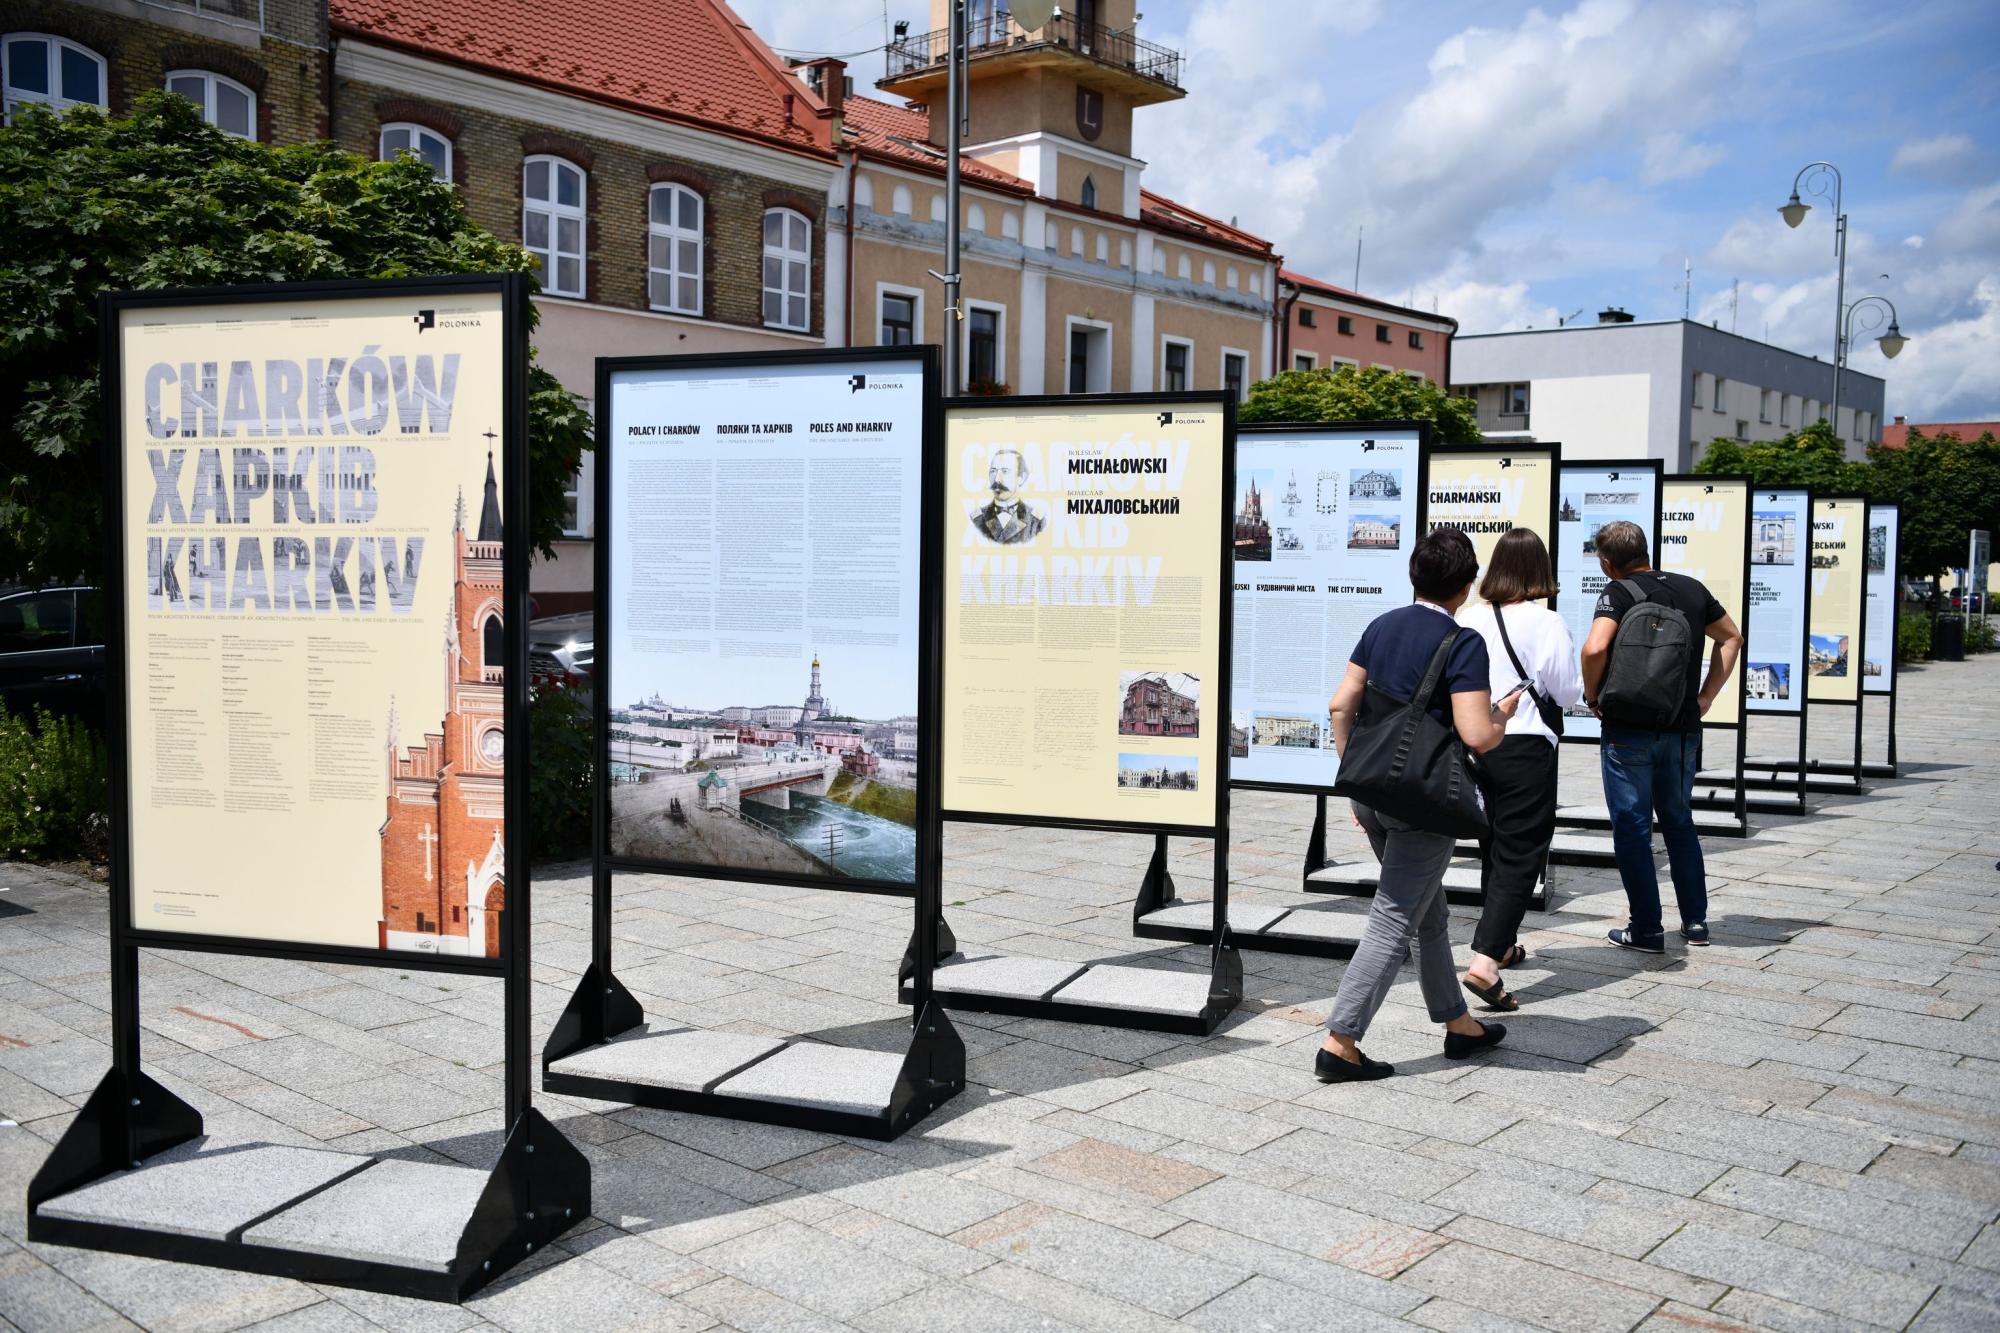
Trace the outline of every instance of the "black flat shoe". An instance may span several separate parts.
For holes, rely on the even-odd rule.
[[[1461,1060],[1469,1057],[1482,1050],[1498,1045],[1505,1038],[1506,1028],[1502,1023],[1481,1023],[1482,1031],[1479,1036],[1465,1036],[1449,1031],[1445,1032],[1444,1053],[1448,1059]]]
[[[1373,1060],[1357,1050],[1359,1064],[1351,1062],[1323,1048],[1317,1052],[1315,1074],[1320,1081],[1328,1083],[1370,1081],[1391,1077],[1395,1071],[1393,1064]]]

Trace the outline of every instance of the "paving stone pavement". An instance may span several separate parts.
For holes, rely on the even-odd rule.
[[[2000,658],[1908,672],[1900,712],[1905,777],[1858,799],[1820,798],[1806,819],[1754,818],[1754,838],[1708,840],[1714,947],[1643,958],[1601,943],[1624,909],[1615,873],[1558,868],[1553,912],[1530,916],[1509,1043],[1486,1060],[1447,1064],[1407,972],[1366,1045],[1405,1069],[1390,1083],[1323,1088],[1309,1072],[1339,963],[1246,952],[1242,1009],[1209,1039],[962,1014],[972,1087],[918,1130],[892,1145],[543,1095],[538,1101],[593,1161],[596,1216],[463,1308],[28,1243],[21,1215],[26,1182],[109,1062],[104,891],[61,873],[0,863],[0,1325],[22,1328],[326,1329],[1063,1330],[1372,1328],[1610,1330],[2000,1327],[2000,872]],[[500,1001],[495,983],[432,974],[156,953],[143,963],[144,1058],[153,1074],[203,1110],[212,1139],[374,1152],[419,1163],[487,1165],[499,1144]],[[911,924],[895,899],[634,876],[619,881],[616,965],[654,1023],[898,1050],[904,1038],[893,973]],[[1158,948],[1129,934],[1130,904],[1151,847],[1144,838],[955,826],[947,832],[948,915],[968,954],[1204,966],[1201,948]],[[1247,793],[1235,800],[1232,895],[1245,905],[1294,903],[1311,801]],[[533,1008],[545,1030],[588,959],[587,879],[571,864],[537,873]],[[1206,895],[1207,844],[1176,842],[1173,869],[1184,897]],[[1594,753],[1565,757],[1565,794],[1595,798]],[[1847,714],[1825,709],[1814,750],[1842,755]],[[1793,724],[1762,719],[1752,752],[1786,752]],[[1360,854],[1358,834],[1334,819],[1337,851]],[[1455,908],[1453,935],[1463,951],[1474,914]]]

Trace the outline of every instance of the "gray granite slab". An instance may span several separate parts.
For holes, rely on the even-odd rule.
[[[1614,855],[1613,841],[1610,833],[1583,833],[1559,831],[1552,837],[1551,851],[1578,854],[1592,854],[1610,857]]]
[[[1372,860],[1339,863],[1313,872],[1308,878],[1310,882],[1372,889],[1379,880],[1379,864]],[[1480,887],[1480,871],[1477,865],[1455,864],[1447,867],[1443,881],[1445,888],[1454,891],[1477,891]],[[1606,850],[1609,851],[1609,836],[1605,835]],[[1558,840],[1565,835],[1557,833]]]
[[[1262,933],[1267,937],[1304,938],[1322,940],[1358,942],[1368,918],[1366,903],[1344,904],[1336,906],[1299,908],[1288,913],[1279,921]]]
[[[904,1057],[898,1054],[812,1042],[797,1042],[718,1085],[717,1095],[819,1108],[862,1115],[881,1115],[887,1112]]]
[[[1208,973],[1173,971],[1155,968],[1105,964],[1094,966],[1056,992],[1053,998],[1062,1003],[1090,1005],[1175,1016],[1198,1016],[1207,1005],[1210,980]]]
[[[139,1168],[123,1171],[42,1204],[38,1213],[49,1218],[133,1227],[225,1241],[269,1213],[369,1165],[371,1158],[349,1153],[258,1143],[219,1145],[198,1140],[153,1158]]]
[[[247,1243],[444,1273],[456,1256],[459,1239],[487,1182],[488,1172],[474,1168],[385,1159],[245,1231],[241,1239]]]
[[[722,1081],[782,1049],[785,1042],[769,1037],[688,1029],[635,1031],[551,1063],[550,1072],[620,1080],[644,1085],[693,1092],[711,1092]]]
[[[1610,818],[1608,806],[1601,805],[1575,805],[1559,807],[1557,815],[1559,821],[1606,821]],[[1693,820],[1697,828],[1713,830],[1737,830],[1742,826],[1732,813],[1723,811],[1693,811]]]
[[[1073,962],[1016,956],[988,955],[939,966],[934,973],[934,985],[937,992],[1016,998],[1044,999],[1084,970],[1084,965]]]
[[[1177,903],[1148,914],[1141,919],[1144,924],[1164,926],[1189,927],[1206,930],[1212,925],[1213,909],[1209,901]],[[1260,932],[1284,916],[1289,908],[1262,904],[1232,904],[1228,911],[1228,923],[1231,931],[1239,934]]]

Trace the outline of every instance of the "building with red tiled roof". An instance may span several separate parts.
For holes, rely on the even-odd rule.
[[[1395,304],[1286,269],[1280,273],[1278,295],[1279,367],[1306,370],[1347,365],[1360,367],[1377,366],[1429,379],[1442,386],[1449,383],[1451,341],[1459,328],[1456,319]]]
[[[1280,261],[1268,240],[1143,188],[1144,163],[1132,155],[1132,120],[1141,107],[1182,97],[1179,54],[1139,38],[1134,0],[1100,0],[1027,32],[1003,12],[973,18],[968,49],[969,112],[962,171],[963,362],[968,376],[1026,393],[1233,387],[1239,395],[1273,369],[1272,301]],[[841,107],[849,162],[833,212],[834,266],[846,265],[849,308],[835,316],[852,342],[938,342],[947,334],[940,290],[926,270],[940,268],[945,242],[945,0],[932,0],[932,31],[900,39],[889,47],[883,99],[851,96]]]
[[[1882,427],[1881,443],[1884,447],[1900,449],[1906,446],[1909,433],[1915,430],[1928,438],[1950,433],[1963,442],[1971,442],[1988,433],[2000,438],[2000,421],[1946,422],[1907,422],[1903,416],[1896,416],[1891,424]]]

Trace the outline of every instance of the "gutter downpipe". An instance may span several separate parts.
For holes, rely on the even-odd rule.
[[[854,269],[854,238],[856,223],[856,207],[854,190],[858,165],[862,153],[858,148],[847,154],[846,206],[845,269],[846,274],[843,323],[844,346],[853,347],[853,318],[856,281]]]
[[[1274,376],[1290,368],[1289,335],[1291,324],[1290,316],[1297,301],[1302,296],[1302,289],[1279,277],[1280,289],[1289,288],[1290,292],[1277,313],[1279,327],[1277,332],[1278,364],[1273,371]]]

